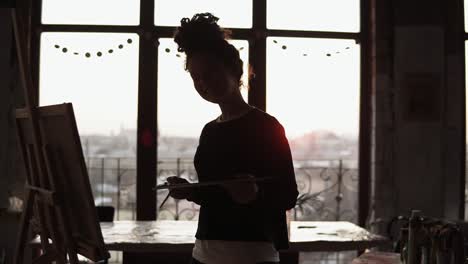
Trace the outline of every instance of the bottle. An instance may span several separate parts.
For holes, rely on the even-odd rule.
[[[407,248],[408,238],[408,228],[406,228],[402,227],[400,230],[400,235],[399,248],[397,248],[397,251],[400,252],[400,259],[403,264],[407,264],[408,262]]]
[[[418,234],[420,230],[421,222],[421,211],[417,210],[412,210],[410,219],[409,220],[409,225],[408,240],[407,247],[408,253],[407,264],[421,264],[420,253],[420,249],[418,243]]]

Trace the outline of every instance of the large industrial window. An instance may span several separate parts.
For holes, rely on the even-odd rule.
[[[233,31],[232,42],[241,54],[245,73],[252,67],[255,78],[249,80],[246,73],[243,78],[243,96],[249,103],[275,116],[284,125],[292,151],[301,200],[289,214],[293,220],[346,220],[364,224],[368,209],[370,162],[370,96],[367,75],[363,75],[368,52],[366,46],[367,33],[362,22],[369,9],[358,0],[297,1],[263,0],[222,1],[212,0],[194,1],[186,0],[124,1],[75,1],[41,0],[33,20],[39,34],[33,40],[33,48],[39,55],[34,62],[41,68],[34,78],[39,88],[37,102],[41,105],[72,102],[97,205],[110,205],[116,208],[115,220],[132,219],[144,220],[161,219],[197,220],[199,207],[191,203],[171,199],[159,210],[159,206],[168,191],[154,191],[155,184],[162,183],[168,175],[176,175],[197,181],[193,165],[193,157],[203,125],[221,113],[217,106],[204,102],[196,93],[189,75],[183,68],[184,55],[178,52],[171,36],[182,17],[190,17],[197,12],[211,12],[220,18],[220,25]],[[338,254],[330,256],[337,261],[349,259]],[[330,258],[328,254],[318,259]]]
[[[347,220],[362,224],[368,210],[369,150],[370,111],[362,111],[370,104],[367,81],[362,78],[363,63],[367,57],[366,34],[361,23],[364,8],[359,0],[298,1],[260,0],[224,1],[206,0],[194,2],[178,0],[132,1],[67,2],[43,0],[35,15],[35,21],[39,34],[33,46],[40,55],[36,62],[41,68],[35,79],[39,87],[39,105],[73,102],[84,152],[92,179],[96,204],[116,206],[116,219],[198,219],[198,207],[189,203],[170,199],[160,211],[158,207],[167,191],[154,192],[153,187],[171,174],[197,180],[192,161],[202,126],[220,113],[216,106],[204,102],[195,92],[188,73],[183,70],[184,55],[178,52],[171,36],[182,17],[189,17],[198,12],[211,12],[220,18],[220,25],[233,31],[233,43],[239,51],[244,62],[244,73],[251,65],[256,77],[248,81],[246,73],[243,82],[252,86],[243,88],[242,93],[248,102],[277,117],[284,126],[291,146],[302,201],[290,214],[294,220]]]
[[[342,39],[269,37],[267,41],[267,111],[277,117],[285,128],[291,147],[300,194],[310,195],[311,199],[295,207],[293,220],[343,220],[357,222],[358,194],[358,155],[360,71],[360,46],[353,40]]]
[[[134,33],[108,33],[44,32],[41,37],[39,85],[40,89],[39,101],[40,105],[46,105],[72,102],[81,140],[96,205],[115,206],[116,210],[116,219],[135,219],[136,141],[136,131],[137,109],[139,36]]]

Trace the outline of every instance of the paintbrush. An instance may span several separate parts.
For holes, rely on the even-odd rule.
[[[170,191],[169,191],[165,198],[159,207],[159,211],[160,210],[168,199],[170,195]]]

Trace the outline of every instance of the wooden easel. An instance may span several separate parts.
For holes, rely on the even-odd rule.
[[[24,91],[26,107],[16,111],[16,125],[20,149],[26,169],[27,179],[23,211],[20,221],[20,228],[18,233],[14,263],[23,264],[24,252],[30,241],[30,232],[40,234],[41,248],[41,254],[32,263],[67,263],[67,259],[72,264],[78,264],[78,253],[94,261],[107,260],[109,256],[104,244],[93,202],[88,177],[84,182],[84,193],[67,193],[63,185],[64,179],[77,175],[67,175],[70,171],[65,169],[65,160],[61,160],[60,155],[55,147],[47,143],[47,130],[41,122],[44,114],[51,115],[55,111],[64,116],[73,133],[76,125],[71,104],[66,104],[59,106],[36,107],[33,103],[31,92],[33,87],[31,75],[27,73],[26,66],[28,66],[24,57],[24,37],[19,27],[16,10],[12,8],[12,16],[21,83]],[[73,209],[68,206],[78,199],[86,210],[82,212],[86,221],[82,219],[73,219],[74,215],[69,212]],[[80,145],[78,149],[73,147],[74,154],[78,161],[83,161],[80,166],[85,166]],[[84,233],[77,229],[77,221],[82,221]],[[77,132],[71,135],[75,138],[79,138]],[[78,195],[79,199],[71,197]]]

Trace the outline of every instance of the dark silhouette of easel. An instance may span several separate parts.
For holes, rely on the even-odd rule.
[[[25,46],[24,37],[19,27],[16,10],[12,8],[12,16],[21,83],[24,92],[26,108],[16,110],[16,124],[20,150],[26,168],[27,178],[23,211],[20,220],[20,228],[18,233],[14,263],[23,264],[25,250],[31,240],[30,233],[39,234],[41,243],[41,253],[32,263],[39,263],[78,263],[78,254],[96,262],[109,259],[109,254],[105,247],[96,212],[80,144],[72,107],[71,103],[58,105],[40,107],[34,106],[31,93],[33,85],[24,56]],[[67,131],[58,131],[53,127],[58,124]],[[70,183],[79,183],[71,186]]]

